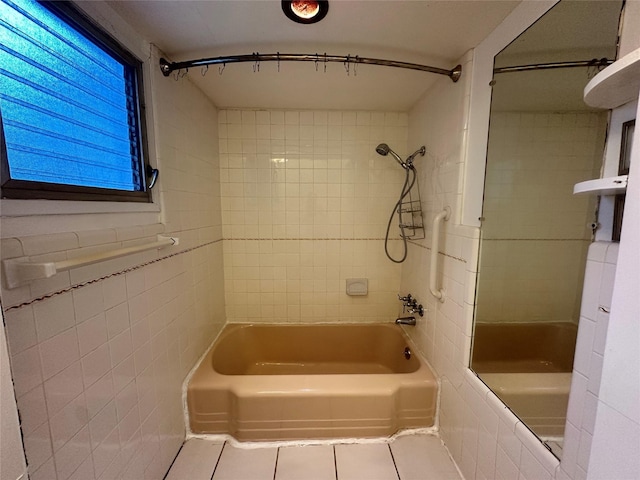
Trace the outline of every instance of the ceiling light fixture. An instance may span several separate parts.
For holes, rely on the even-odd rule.
[[[287,17],[295,22],[305,24],[310,24],[318,22],[326,16],[329,9],[328,0],[282,0],[282,10]]]

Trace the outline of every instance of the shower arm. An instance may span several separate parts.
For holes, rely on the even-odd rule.
[[[406,164],[408,168],[411,168],[413,164],[414,158],[418,155],[424,156],[426,152],[426,148],[427,147],[423,146],[415,152],[407,158],[407,159],[404,163]]]
[[[453,82],[457,82],[461,75],[462,66],[458,65],[450,70],[419,64],[389,60],[346,55],[344,56],[321,54],[282,54],[278,53],[272,54],[260,54],[256,52],[251,54],[215,57],[177,62],[170,62],[163,58],[159,59],[160,70],[164,76],[169,76],[172,72],[197,67],[202,67],[219,64],[250,62],[257,64],[268,61],[297,61],[321,63],[325,64],[329,62],[346,64],[366,64],[408,69],[421,71],[448,76]]]

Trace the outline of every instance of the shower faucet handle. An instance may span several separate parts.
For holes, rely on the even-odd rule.
[[[398,300],[403,301],[405,306],[409,305],[413,299],[412,295],[410,293],[406,295],[408,296],[403,297],[398,294]]]
[[[422,304],[417,304],[419,305],[412,304],[408,311],[409,313],[414,314],[416,313],[420,315],[421,317],[424,316],[424,309]]]

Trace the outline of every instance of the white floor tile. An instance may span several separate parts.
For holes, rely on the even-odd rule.
[[[210,480],[213,473],[213,480],[462,480],[439,438],[429,435],[401,436],[390,444],[361,444],[298,446],[275,448],[245,449],[235,448],[230,445],[198,439],[192,439],[186,442],[165,480]]]
[[[183,446],[179,454],[171,468],[165,480],[210,480],[222,451],[223,443],[217,443],[205,440],[197,439],[189,439]]]
[[[279,449],[275,480],[336,480],[334,451],[332,446],[326,445],[321,445],[317,446],[285,447]]]
[[[278,448],[240,449],[226,444],[222,452],[219,463],[211,480],[273,480],[276,463]]]
[[[335,445],[337,476],[338,480],[398,480],[398,476],[387,444],[351,444],[347,445]]]
[[[434,436],[419,435],[399,437],[390,445],[399,475],[402,480],[460,480],[461,478],[457,470],[442,444],[440,439]]]

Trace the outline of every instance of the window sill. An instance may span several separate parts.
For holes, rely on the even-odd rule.
[[[109,213],[139,213],[160,212],[160,204],[152,203],[101,202],[64,201],[46,200],[24,200],[2,199],[0,205],[0,216],[5,217],[20,217],[25,216],[94,214]]]
[[[0,204],[0,237],[4,238],[51,234],[117,228],[137,227],[161,223],[161,209],[159,203],[90,202],[73,201],[27,200],[1,199]]]

